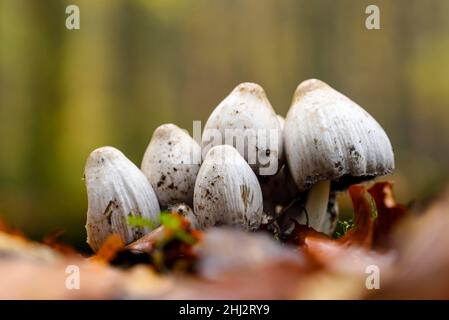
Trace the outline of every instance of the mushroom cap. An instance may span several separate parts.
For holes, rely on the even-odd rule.
[[[86,227],[88,237],[87,241],[94,251],[98,250],[101,245],[108,236],[114,233],[120,235],[124,242],[128,243],[137,239],[150,230],[146,228],[135,227],[127,224],[125,217],[131,215],[141,216],[153,222],[156,227],[159,223],[160,208],[155,194],[145,175],[120,151],[112,147],[102,147],[93,151],[87,159],[84,173],[88,199],[88,207]]]
[[[173,124],[165,124],[158,127],[154,132],[151,140],[144,155],[141,166],[142,171],[147,177],[155,191],[161,206],[165,208],[171,205],[183,202],[191,206],[193,203],[193,194],[196,177],[200,167],[201,155],[201,148],[197,142],[184,130]]]
[[[272,107],[262,87],[258,84],[246,82],[238,85],[215,109],[211,114],[206,123],[204,128],[202,140],[203,149],[203,156],[212,146],[227,144],[235,147],[255,171],[259,174],[275,174],[280,166],[276,166],[283,156],[282,128]],[[276,164],[275,172],[264,173],[261,168]],[[214,133],[218,130],[221,139],[215,139]],[[243,143],[237,143],[240,138]]]
[[[369,180],[377,176],[388,174],[394,170],[394,155],[390,141],[384,130],[372,116],[357,104],[322,81],[314,79],[303,81],[296,89],[291,106],[286,118],[284,130],[284,142],[288,165],[295,181],[300,191],[308,190],[313,184],[323,180],[332,180],[334,185],[338,189],[343,189],[355,181]]]
[[[263,205],[262,192],[256,176],[249,166],[236,149],[230,146],[223,145],[214,147],[210,149],[199,171],[195,186],[194,199],[194,213],[200,228],[205,228],[219,224],[223,224],[239,226],[250,230],[258,228],[262,222],[263,214]]]

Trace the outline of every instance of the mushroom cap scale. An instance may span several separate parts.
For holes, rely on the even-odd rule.
[[[343,189],[352,178],[359,181],[391,173],[394,169],[394,155],[390,141],[383,129],[371,115],[354,102],[320,80],[312,79],[302,82],[297,88],[289,111],[286,118],[284,130],[284,141],[287,161],[295,181],[300,191],[306,190],[316,183],[323,180],[332,180]]]
[[[94,251],[98,250],[107,237],[114,233],[119,235],[125,243],[130,243],[151,230],[150,229],[131,226],[126,222],[126,217],[130,215],[141,216],[153,222],[155,227],[159,224],[159,218],[160,208],[155,194],[145,175],[127,158],[118,150],[112,147],[102,147],[93,151],[87,159],[84,173],[88,199],[88,207],[86,227],[88,237],[87,241]]]

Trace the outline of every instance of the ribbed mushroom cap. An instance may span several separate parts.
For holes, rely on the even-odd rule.
[[[275,113],[262,87],[257,84],[248,82],[239,84],[214,110],[211,114],[205,125],[202,138],[203,152],[203,157],[211,147],[224,144],[229,144],[236,148],[257,174],[265,174],[261,168],[266,167],[274,161],[279,162],[283,156],[282,129]],[[218,130],[222,139],[218,141],[214,139],[214,131]],[[237,140],[245,138],[244,144],[238,145]],[[226,136],[232,138],[227,140]],[[270,172],[271,175],[277,172]],[[256,137],[257,134],[261,135]]]
[[[378,176],[391,173],[394,169],[394,156],[391,144],[388,137],[383,129],[373,117],[357,104],[322,81],[314,79],[303,81],[296,89],[291,106],[286,118],[284,130],[284,141],[287,161],[291,172],[300,191],[307,190],[314,184],[323,180],[332,180],[337,188],[345,188],[350,182],[368,180]]]
[[[94,251],[98,250],[106,238],[113,233],[120,235],[124,242],[128,243],[137,239],[151,230],[147,228],[134,227],[128,224],[125,218],[130,215],[141,216],[152,221],[155,227],[159,224],[159,218],[160,208],[155,194],[145,175],[120,151],[112,147],[103,147],[95,150],[90,154],[87,160],[84,173],[88,199],[88,207],[86,228],[88,237],[87,241]]]
[[[144,155],[142,162],[141,168],[143,172],[148,178],[157,195],[160,204],[164,209],[171,205],[183,202],[191,206],[193,203],[193,195],[195,182],[198,171],[200,167],[201,155],[201,148],[197,142],[184,130],[173,124],[165,124],[158,127],[155,131]]]
[[[263,215],[263,205],[262,192],[256,176],[249,166],[234,147],[223,145],[214,147],[210,149],[199,171],[195,186],[194,199],[194,213],[200,228],[205,228],[216,225],[224,224],[237,226],[251,230],[259,227],[262,221]]]

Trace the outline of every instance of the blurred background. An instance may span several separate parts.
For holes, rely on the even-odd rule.
[[[171,122],[192,131],[192,120],[205,120],[214,107],[240,82],[252,81],[263,85],[273,106],[279,114],[286,115],[294,89],[302,80],[313,77],[322,79],[360,104],[380,122],[391,139],[395,151],[397,172],[391,179],[396,182],[396,194],[401,202],[423,201],[437,194],[445,186],[449,176],[449,0],[352,1],[313,0],[141,0],[65,1],[0,0],[0,215],[10,224],[36,239],[56,229],[66,230],[66,240],[80,247],[84,246],[86,201],[85,188],[82,178],[85,159],[94,148],[105,145],[116,146],[138,165],[154,130],[159,124]],[[78,5],[81,12],[81,30],[65,29],[65,7],[70,4]],[[365,9],[371,3],[380,7],[381,30],[367,30]]]

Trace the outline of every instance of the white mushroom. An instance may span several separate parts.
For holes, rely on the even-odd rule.
[[[286,152],[286,158],[293,177],[300,191],[310,190],[306,206],[310,225],[318,231],[322,231],[326,220],[326,212],[331,185],[337,189],[343,189],[353,183],[371,179],[377,176],[388,174],[394,170],[394,157],[391,144],[385,132],[372,116],[354,102],[325,83],[319,80],[312,79],[302,82],[297,88],[293,98],[292,104],[286,118],[284,133],[284,141]]]
[[[258,174],[263,175],[273,175],[279,170],[279,163],[283,156],[282,129],[275,113],[262,87],[254,83],[242,83],[237,86],[214,110],[207,121],[202,135],[203,156],[207,153],[210,148],[214,146],[226,144],[234,146],[250,165],[253,170]]]
[[[117,149],[110,147],[103,147],[95,150],[90,154],[87,160],[84,174],[88,199],[88,207],[86,227],[88,237],[87,241],[93,250],[97,251],[109,235],[118,234],[126,244],[136,240],[151,229],[131,226],[126,221],[126,216],[140,216],[150,220],[156,228],[159,224],[159,218],[160,208],[155,194],[150,184],[144,174],[128,159]]]
[[[224,224],[240,226],[249,230],[257,229],[261,224],[263,216],[263,204],[262,193],[256,176],[244,159],[242,158],[236,149],[230,146],[225,145],[212,148],[208,153],[200,169],[195,186],[194,199],[194,213],[200,228],[205,228],[216,225]]]
[[[164,208],[177,203],[183,202],[191,206],[193,203],[193,195],[195,182],[198,171],[200,167],[201,155],[201,148],[197,142],[184,130],[173,124],[165,124],[158,127],[153,134],[152,138],[144,155],[141,167],[142,170],[149,180],[157,195],[160,205]]]

